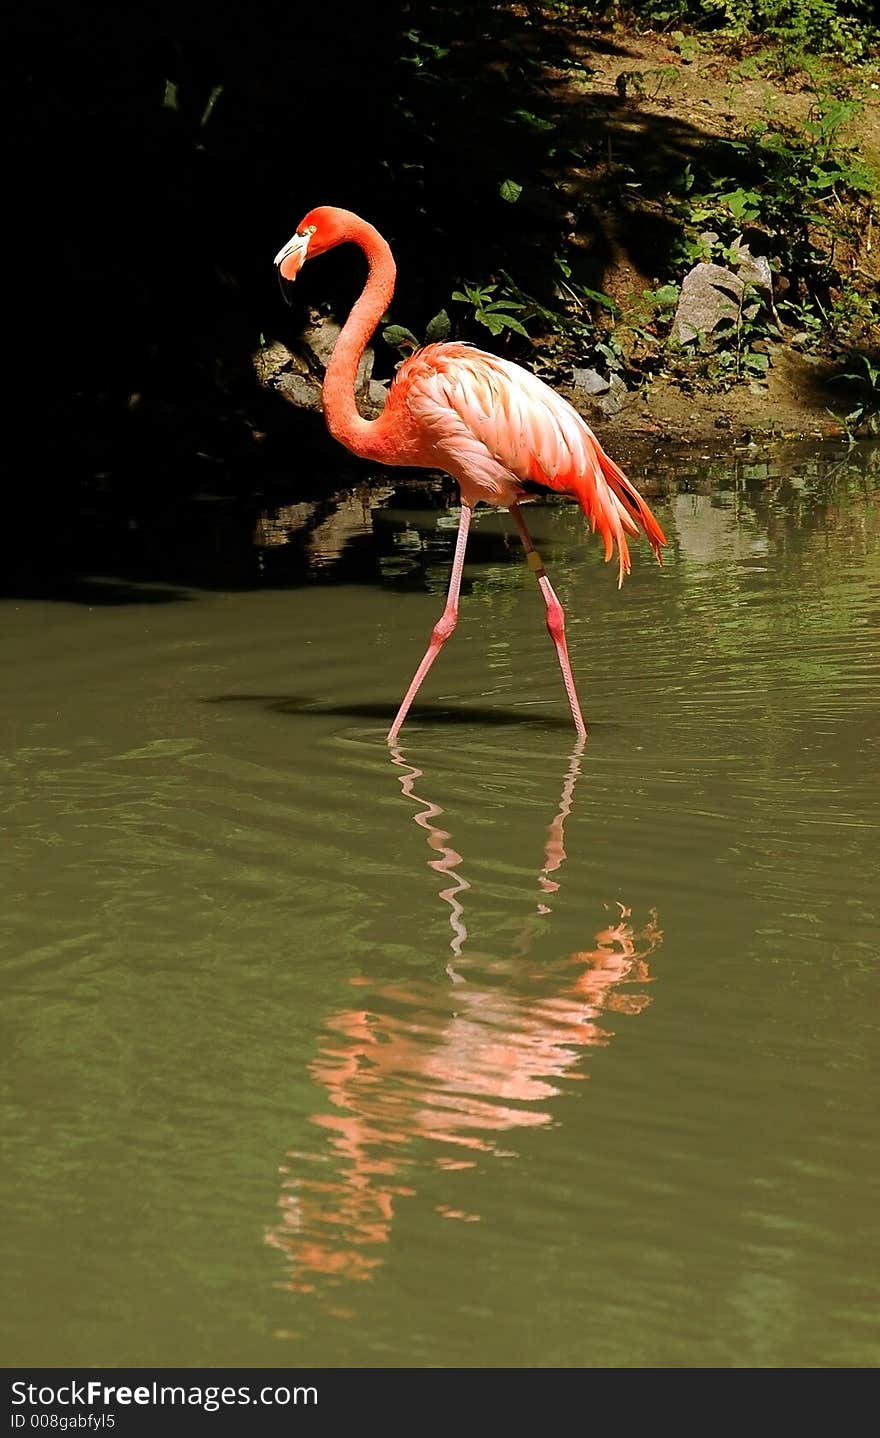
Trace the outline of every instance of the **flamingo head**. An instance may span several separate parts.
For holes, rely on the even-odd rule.
[[[291,281],[295,279],[308,256],[309,247],[312,236],[312,232],[308,229],[300,228],[282,248],[276,256],[274,262],[277,268],[281,279]]]
[[[299,225],[295,233],[276,255],[274,262],[283,280],[294,281],[306,259],[313,257],[341,242],[344,237],[340,220],[346,213],[323,205],[310,211]]]

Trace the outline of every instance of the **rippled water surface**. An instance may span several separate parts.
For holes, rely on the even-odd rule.
[[[3,1003],[3,1357],[7,1364],[660,1367],[841,1367],[880,1363],[877,1096],[880,869],[880,470],[871,451],[667,472],[656,510],[671,540],[662,570],[641,545],[622,592],[572,507],[531,507],[528,518],[568,615],[568,643],[591,735],[576,748],[540,601],[505,514],[476,519],[457,633],[441,655],[395,751],[382,738],[441,609],[458,518],[423,489],[376,489],[260,520],[262,583],[236,591],[131,586],[97,575],[76,601],[5,600],[0,606],[4,691],[0,777],[6,830],[0,865]]]

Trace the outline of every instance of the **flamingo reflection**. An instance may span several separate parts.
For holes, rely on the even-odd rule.
[[[453,935],[450,945],[455,959],[459,959],[468,936],[464,915],[463,903],[458,896],[471,888],[470,884],[457,869],[463,858],[451,845],[451,835],[432,822],[443,814],[441,807],[415,793],[415,783],[423,777],[421,770],[407,761],[399,749],[392,747],[390,751],[392,762],[404,771],[399,777],[402,792],[406,798],[424,806],[414,817],[415,822],[426,831],[429,848],[439,856],[428,861],[428,867],[452,881],[438,895],[450,907],[450,924]],[[575,785],[581,771],[581,760],[586,741],[581,736],[576,742],[565,778],[556,814],[548,828],[544,848],[544,864],[538,877],[540,892],[548,896],[558,892],[559,882],[549,877],[565,862],[564,827],[572,806]],[[524,952],[530,942],[530,930],[528,925],[519,939],[516,952]],[[552,909],[547,902],[537,902],[536,911],[539,916],[549,915]],[[455,983],[461,978],[451,962],[446,969]]]
[[[663,940],[655,911],[639,927],[621,902],[585,948],[538,966],[528,958],[535,931],[560,886],[559,872],[566,858],[564,831],[580,769],[581,744],[573,752],[556,813],[547,830],[534,907],[506,958],[467,954],[464,897],[470,886],[458,869],[462,861],[440,821],[444,810],[415,792],[423,773],[392,750],[404,796],[420,806],[413,819],[426,832],[431,869],[442,877],[441,899],[450,907],[452,985],[406,982],[376,983],[353,977],[359,1000],[326,1020],[320,1053],[310,1066],[311,1077],[328,1098],[327,1107],[312,1118],[327,1140],[317,1153],[292,1153],[285,1168],[279,1218],[266,1237],[291,1263],[286,1285],[296,1292],[326,1291],[336,1285],[369,1277],[382,1262],[398,1201],[414,1193],[427,1162],[446,1171],[473,1167],[486,1155],[514,1157],[510,1142],[515,1132],[547,1125],[554,1119],[551,1101],[568,1081],[583,1079],[583,1051],[611,1041],[606,1015],[638,1015],[652,1002],[645,989],[652,979],[648,961]],[[437,1210],[444,1217],[475,1221],[479,1216],[443,1203]]]

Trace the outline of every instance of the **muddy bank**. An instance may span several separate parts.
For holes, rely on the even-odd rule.
[[[841,387],[835,380],[836,370],[831,364],[815,362],[780,347],[764,385],[740,384],[723,391],[697,387],[673,378],[657,377],[629,395],[617,414],[607,415],[595,405],[586,404],[569,386],[564,391],[594,429],[619,450],[663,444],[678,447],[692,445],[709,446],[713,453],[736,452],[756,444],[764,447],[775,442],[832,440],[845,434],[837,413],[843,406]]]

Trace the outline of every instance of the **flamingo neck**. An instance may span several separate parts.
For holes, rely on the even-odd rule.
[[[376,437],[373,432],[375,423],[364,419],[358,411],[355,398],[357,370],[368,342],[393,295],[396,272],[395,264],[389,245],[374,227],[351,214],[337,243],[354,242],[367,258],[368,272],[366,283],[338,338],[326,370],[322,393],[325,418],[330,433],[351,451],[363,457],[372,457]]]

